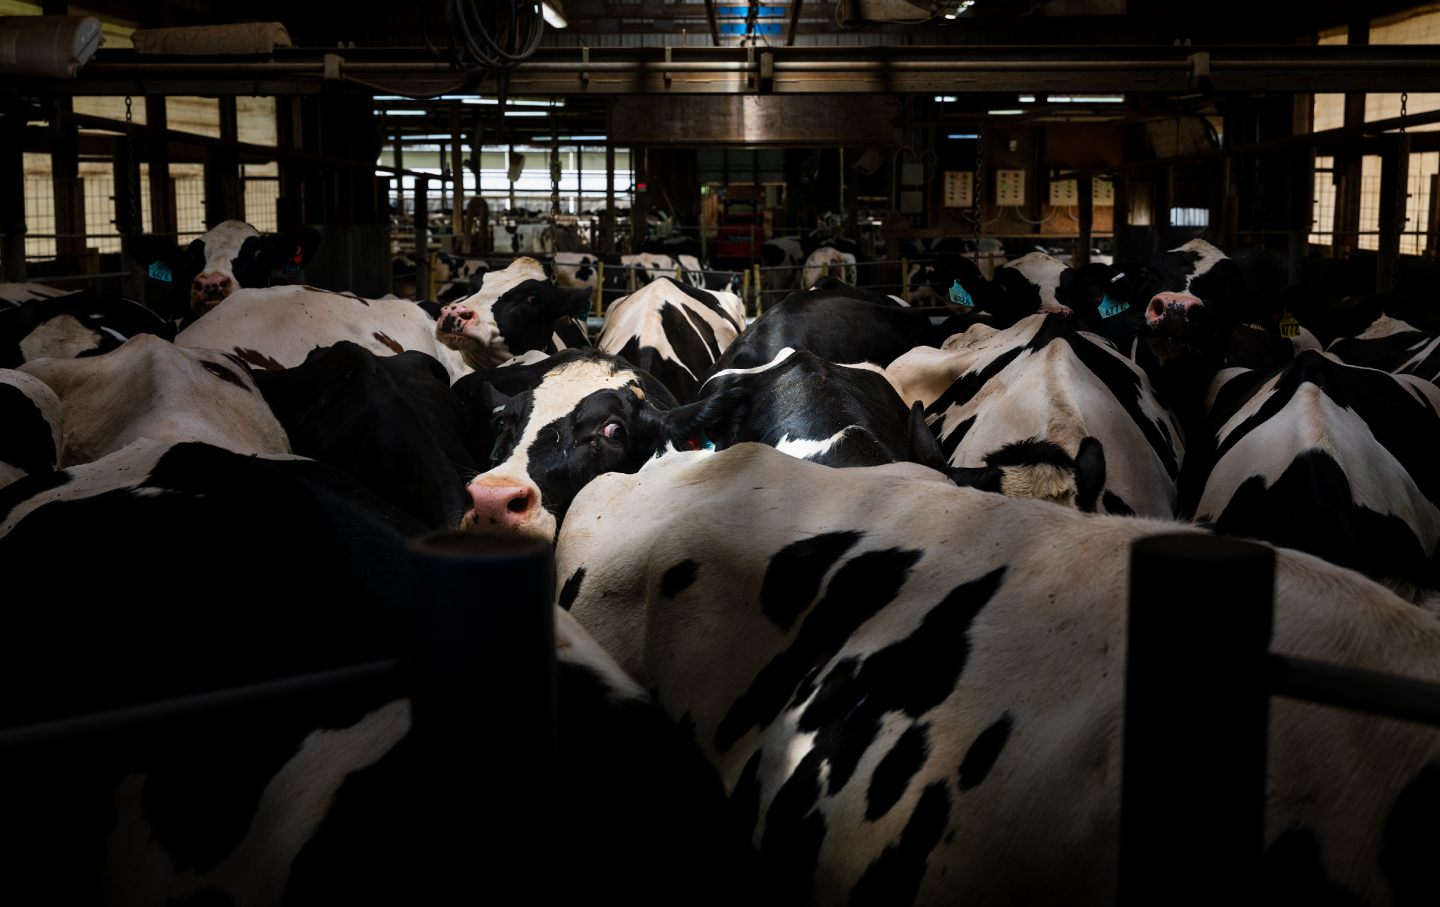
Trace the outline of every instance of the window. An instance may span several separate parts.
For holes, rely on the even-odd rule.
[[[1171,226],[1184,227],[1207,227],[1209,223],[1209,210],[1205,208],[1171,208],[1170,220]]]
[[[1333,245],[1334,220],[1336,193],[1333,179],[1334,173],[1334,158],[1329,156],[1316,156],[1315,161],[1315,174],[1313,182],[1313,197],[1312,232],[1309,236],[1309,243],[1328,246]]]

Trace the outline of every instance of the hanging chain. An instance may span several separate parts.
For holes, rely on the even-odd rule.
[[[978,240],[981,228],[981,204],[984,186],[984,157],[985,145],[983,127],[977,127],[977,140],[976,159],[972,185],[972,196],[971,217],[974,227],[975,234]]]
[[[1395,183],[1395,210],[1397,214],[1403,210],[1407,209],[1409,168],[1408,148],[1405,149],[1406,172],[1397,173]],[[1397,247],[1390,263],[1390,284],[1391,292],[1398,290],[1398,265],[1400,256],[1398,247],[1403,239],[1409,219],[1409,214],[1407,210],[1397,226],[1396,235]],[[1400,115],[1401,119],[1398,131],[1400,137],[1400,145],[1404,148],[1406,131],[1404,119],[1408,113],[1408,92],[1402,92],[1400,99]]]
[[[128,94],[125,98],[125,112],[127,153],[126,170],[129,189],[129,219],[123,232],[128,234],[141,232],[136,183],[139,181],[139,168],[135,153],[133,126],[132,97]]]

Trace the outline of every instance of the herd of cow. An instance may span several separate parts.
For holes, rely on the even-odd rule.
[[[599,337],[586,337],[590,290],[560,285],[532,258],[486,272],[473,293],[440,306],[298,286],[236,287],[240,255],[277,242],[229,227],[160,271],[191,293],[184,324],[132,305],[95,313],[96,301],[35,286],[0,286],[0,559],[12,579],[0,728],[386,656],[407,624],[406,539],[440,527],[554,542],[560,749],[550,894],[643,902],[1102,904],[1115,902],[1128,556],[1131,541],[1160,532],[1224,532],[1277,545],[1274,651],[1440,682],[1440,474],[1427,458],[1440,439],[1440,322],[1402,299],[1375,297],[1324,306],[1256,293],[1234,260],[1199,239],[1138,266],[1068,266],[1035,252],[984,276],[962,257],[946,264],[954,311],[944,322],[895,298],[823,277],[749,321],[737,295],[661,276],[609,305]],[[436,850],[427,822],[450,779],[431,778],[408,740],[408,701],[302,707],[285,703],[140,736],[117,732],[102,746],[22,754],[3,781],[3,841],[16,885],[35,884],[56,902],[241,903],[408,899]],[[1263,893],[1280,902],[1400,904],[1440,902],[1431,856],[1440,840],[1440,731],[1275,699],[1271,716]],[[307,247],[285,238],[279,262],[303,259]],[[495,747],[507,732],[475,716]]]

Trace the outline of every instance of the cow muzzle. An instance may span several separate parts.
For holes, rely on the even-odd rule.
[[[462,518],[460,528],[484,534],[505,534],[514,533],[542,538],[547,541],[553,538],[556,527],[556,519],[540,506],[540,491],[533,483],[507,478],[482,476],[468,484],[466,489],[471,498],[473,506]]]
[[[476,312],[469,306],[462,303],[453,303],[442,308],[439,321],[439,329],[440,333],[462,334],[465,330],[477,317]]]
[[[209,306],[219,303],[229,296],[235,289],[234,281],[229,276],[216,272],[206,272],[197,276],[192,283],[191,294],[192,304]]]
[[[1163,292],[1153,296],[1146,310],[1146,321],[1148,326],[1154,327],[1163,323],[1181,323],[1190,321],[1193,313],[1203,307],[1203,301],[1190,293]]]

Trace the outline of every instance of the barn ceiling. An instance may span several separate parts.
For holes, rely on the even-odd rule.
[[[199,56],[159,74],[126,50],[102,50],[73,86],[24,80],[9,90],[64,93],[279,94],[343,90],[373,93],[382,133],[417,140],[453,130],[486,143],[604,135],[611,129],[611,93],[815,93],[858,91],[909,94],[909,122],[951,129],[996,116],[1043,122],[1112,122],[1188,113],[1213,114],[1217,95],[1229,91],[1346,90],[1364,78],[1394,81],[1400,61],[1380,58],[1372,70],[1329,68],[1325,59],[1287,65],[1284,51],[1380,53],[1356,48],[1312,48],[1316,33],[1415,6],[1402,2],[1212,0],[1204,5],[1152,0],[692,0],[550,0],[564,12],[565,29],[546,28],[531,66],[501,82],[478,82],[448,68],[444,57],[446,0],[406,5],[297,3],[292,0],[248,0],[244,5],[214,0],[86,0],[84,7],[46,1],[46,12],[84,12],[143,28],[277,20],[285,25],[295,49],[231,66]],[[325,52],[343,56],[344,78],[321,77]],[[1193,49],[1226,48],[1231,52],[1195,57]],[[1439,58],[1426,62],[1422,72],[1440,74]],[[512,102],[502,113],[496,94]]]

